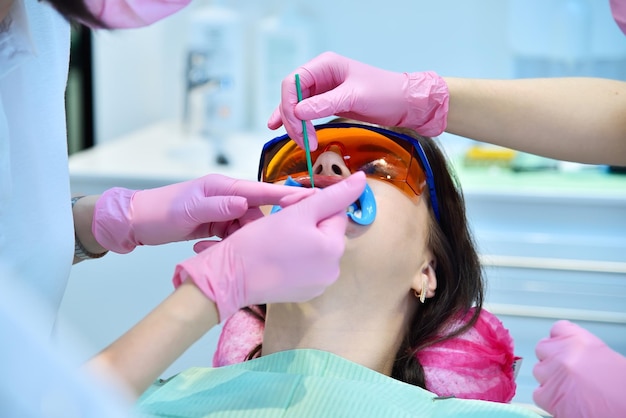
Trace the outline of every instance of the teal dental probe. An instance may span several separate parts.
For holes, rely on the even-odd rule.
[[[310,178],[311,188],[314,188],[314,184],[312,164],[308,136],[306,125],[306,121],[302,120],[302,124],[304,143],[306,158],[307,166]],[[302,99],[302,94],[299,74],[295,73],[295,78],[297,94],[298,104]]]

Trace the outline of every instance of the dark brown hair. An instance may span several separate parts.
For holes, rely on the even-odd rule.
[[[109,27],[92,13],[86,5],[84,0],[45,0],[50,4],[62,15],[69,21],[74,24],[83,24],[93,28],[101,28],[105,29]]]
[[[397,352],[392,371],[391,377],[426,389],[424,371],[416,356],[419,351],[436,343],[452,338],[465,332],[473,326],[481,312],[484,296],[484,287],[482,269],[468,222],[466,217],[465,204],[460,185],[444,154],[434,139],[421,136],[411,129],[386,127],[386,129],[416,138],[421,145],[432,169],[439,206],[440,219],[438,223],[429,202],[430,212],[429,222],[428,245],[436,259],[437,290],[435,296],[419,306],[412,318],[403,340]],[[461,327],[449,332],[445,331],[448,325],[460,315],[465,316],[472,307],[476,308],[469,322]],[[247,310],[263,321],[266,310],[262,305],[260,310]],[[261,344],[248,355],[248,360],[261,355]],[[331,122],[356,122],[340,118]],[[421,198],[429,199],[427,188]]]
[[[415,354],[425,348],[463,333],[473,326],[481,312],[484,296],[484,286],[482,270],[476,248],[466,216],[464,200],[460,185],[443,152],[432,138],[420,136],[415,131],[404,128],[387,128],[416,138],[422,146],[432,169],[439,206],[440,221],[437,222],[431,207],[428,245],[436,259],[437,290],[435,297],[426,300],[415,313],[402,343],[398,350],[392,372],[393,378],[425,388],[424,371]],[[476,308],[469,322],[453,332],[443,332],[453,319],[458,319],[459,315],[465,316],[472,307]]]

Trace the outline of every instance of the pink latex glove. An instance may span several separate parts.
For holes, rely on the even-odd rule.
[[[449,98],[447,85],[442,78],[433,72],[399,73],[379,69],[330,52],[326,52],[313,59],[283,80],[282,84],[281,103],[270,118],[268,124],[271,129],[278,129],[283,123],[289,136],[302,147],[302,120],[310,120],[334,115],[389,126],[402,126],[414,129],[421,134],[427,136],[435,136],[440,134],[446,129]],[[308,121],[307,130],[311,149],[316,149],[317,141],[312,124]],[[300,80],[303,100],[298,103],[295,81],[295,73],[300,74]]]
[[[262,219],[250,223],[219,243],[177,265],[173,280],[176,287],[189,277],[208,298],[216,303],[220,317],[223,322],[241,308],[257,304],[306,301],[319,295],[336,280],[339,274],[339,263],[345,247],[345,231],[347,224],[346,208],[357,199],[365,188],[365,173],[359,172],[338,183],[322,190],[317,189],[315,194]]]
[[[170,15],[180,10],[189,4],[192,0],[85,0],[85,4],[90,11],[109,28],[135,28],[149,25]]]
[[[610,0],[610,6],[613,17],[619,27],[624,34],[626,34],[626,0]]]
[[[92,231],[98,243],[107,249],[119,253],[128,253],[138,245],[157,245],[166,243],[218,236],[223,238],[233,232],[245,223],[263,216],[258,206],[267,205],[284,204],[283,198],[311,195],[313,190],[243,180],[239,180],[216,174],[211,174],[197,179],[157,188],[138,191],[121,188],[115,188],[105,191],[96,202],[93,218]]]
[[[599,338],[575,324],[565,320],[554,323],[549,337],[540,341],[535,350],[539,361],[532,371],[540,385],[534,392],[533,397],[536,404],[557,418],[593,418],[626,417],[626,358],[606,346]]]

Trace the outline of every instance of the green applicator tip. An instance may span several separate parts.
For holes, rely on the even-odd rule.
[[[311,184],[311,188],[313,188],[314,184],[312,164],[308,136],[306,124],[306,121],[302,120],[302,126],[304,143],[307,165]],[[299,74],[295,73],[295,78],[298,102],[302,101],[302,94]]]

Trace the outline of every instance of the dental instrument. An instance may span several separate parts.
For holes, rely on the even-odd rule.
[[[307,166],[310,178],[311,184],[311,188],[314,188],[314,182],[312,166],[311,156],[309,143],[307,129],[305,120],[302,120],[302,124],[304,143],[306,156]],[[302,94],[299,74],[295,73],[295,79],[297,92],[297,96],[298,102],[302,101]]]

